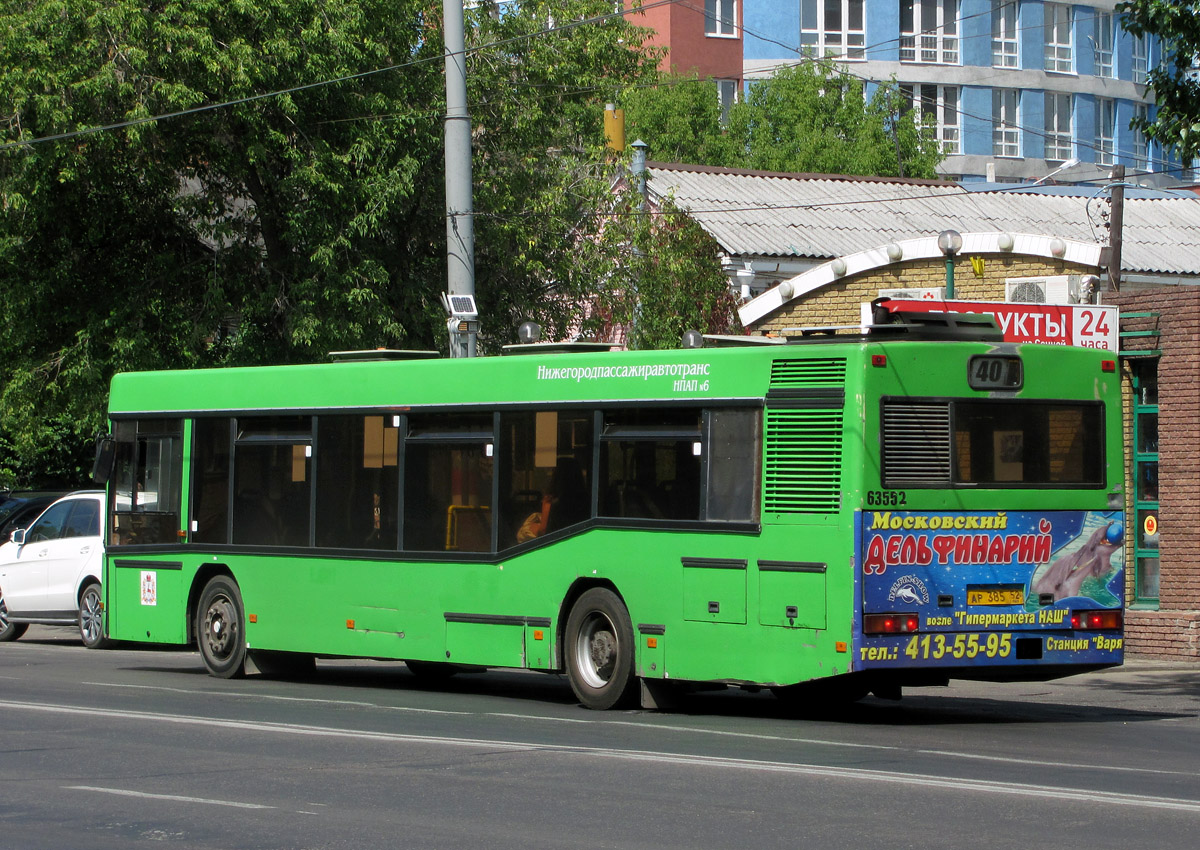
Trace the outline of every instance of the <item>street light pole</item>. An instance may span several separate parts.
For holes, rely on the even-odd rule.
[[[938,236],[937,243],[939,248],[946,257],[946,299],[951,300],[955,297],[954,288],[954,257],[962,248],[962,238],[959,232],[952,230],[944,230]]]

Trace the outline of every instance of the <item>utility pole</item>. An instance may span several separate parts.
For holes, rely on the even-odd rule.
[[[463,0],[443,0],[445,36],[445,67],[447,108],[445,120],[445,183],[447,219],[447,293],[444,300],[449,316],[448,322],[450,357],[475,357],[480,323],[474,297],[475,289],[471,146],[471,126],[467,106]]]
[[[1121,259],[1123,235],[1123,213],[1125,166],[1117,163],[1113,169],[1111,177],[1112,181],[1110,195],[1110,222],[1108,262],[1108,291],[1120,291]]]
[[[638,195],[638,231],[644,224],[647,201],[646,165],[649,145],[639,138],[631,144],[633,151],[631,166],[631,178]],[[641,304],[637,276],[635,275],[632,282],[634,289],[634,307],[627,342],[628,347],[641,346]],[[635,236],[633,247],[634,256],[641,254]],[[643,266],[638,262],[636,266],[640,275]]]

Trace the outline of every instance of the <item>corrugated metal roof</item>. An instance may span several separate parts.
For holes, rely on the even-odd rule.
[[[1108,208],[1104,198],[1030,193],[968,191],[957,184],[819,175],[788,175],[652,163],[647,168],[647,184],[653,198],[672,196],[676,204],[690,213],[730,255],[829,258],[846,255],[895,240],[914,238],[952,228],[963,233],[997,231],[1039,234],[1102,243],[1106,236],[1100,215]],[[1199,198],[1125,199],[1122,268],[1125,272],[1200,275],[1200,197]]]

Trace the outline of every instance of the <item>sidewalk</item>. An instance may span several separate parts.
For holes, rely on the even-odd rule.
[[[1045,707],[1055,706],[1067,711],[1083,708],[1100,710],[1101,714],[1112,711],[1125,712],[1147,719],[1155,715],[1184,720],[1200,720],[1200,663],[1183,661],[1134,658],[1119,667],[1042,682],[982,682],[953,680],[948,688],[940,690],[940,694],[987,703],[1026,703]],[[904,698],[938,695],[939,689],[932,688],[905,689]]]

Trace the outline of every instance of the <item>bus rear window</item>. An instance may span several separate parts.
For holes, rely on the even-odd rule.
[[[1102,487],[1105,482],[1102,403],[1029,402],[998,400],[887,399],[882,406],[883,487],[894,488],[976,486],[1013,487]]]

